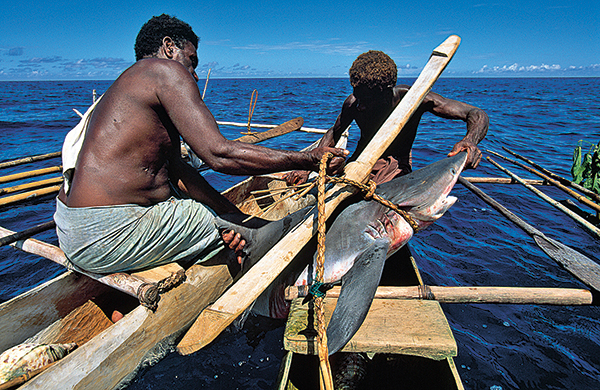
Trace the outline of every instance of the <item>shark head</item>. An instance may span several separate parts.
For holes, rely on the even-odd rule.
[[[465,151],[456,155],[439,161],[406,175],[383,184],[378,187],[377,193],[397,205],[411,216],[418,224],[420,229],[427,227],[438,219],[456,202],[457,198],[449,195],[466,163],[467,155]]]

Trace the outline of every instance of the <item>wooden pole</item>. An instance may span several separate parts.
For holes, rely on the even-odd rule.
[[[247,123],[230,122],[222,121],[217,121],[217,124],[221,126],[247,127]],[[306,127],[302,127],[297,130],[305,132],[324,134],[327,130],[323,129],[311,128]],[[251,126],[253,128],[274,128],[279,125],[261,124],[252,123]]]
[[[0,184],[27,178],[39,176],[52,173],[61,172],[62,168],[60,165],[52,167],[35,170],[14,174],[0,177]]]
[[[570,288],[509,287],[465,287],[425,286],[409,286],[395,287],[379,286],[375,295],[375,299],[409,299],[436,300],[441,303],[479,303],[512,304],[561,305],[589,305],[593,303],[593,295],[589,290]],[[307,295],[308,286],[292,286],[285,289],[285,299],[290,300]],[[326,292],[326,298],[338,298],[341,289],[337,286]]]
[[[39,161],[46,160],[52,158],[61,156],[61,152],[55,152],[51,153],[26,157],[19,159],[0,163],[0,169],[3,168],[17,166],[23,164]]]
[[[596,292],[600,292],[600,265],[596,262],[567,246],[546,236],[541,232],[514,214],[496,201],[480,189],[459,176],[458,181],[467,188],[526,232],[532,237],[536,243],[544,252],[577,278],[587,285],[593,288]]]
[[[518,184],[518,182],[510,178],[485,177],[464,177],[464,179],[472,183],[480,183],[501,184]],[[524,180],[527,184],[534,185],[549,185],[548,181],[542,180]]]
[[[207,76],[205,83],[204,90],[203,89],[202,99],[204,100],[206,92],[209,79],[211,71],[211,68],[209,68]]]
[[[553,173],[534,162],[512,151],[505,147],[501,147],[506,151],[514,156],[519,158],[553,178],[561,182],[574,188],[593,199],[597,202],[600,202],[600,196],[592,191],[576,183],[558,175]]]
[[[43,196],[58,193],[62,185],[54,185],[56,186],[51,186],[40,189],[33,191],[26,192],[19,194],[0,198],[0,206],[4,206],[28,200],[31,200]]]
[[[573,219],[588,230],[590,232],[597,237],[600,238],[600,229],[596,227],[587,221],[558,202],[532,186],[524,182],[521,178],[499,164],[493,160],[489,157],[486,159],[493,164],[498,168],[516,180],[539,197],[563,212]]]
[[[8,194],[21,191],[38,188],[62,183],[63,179],[62,177],[56,177],[58,178],[53,178],[24,184],[10,187],[0,188],[0,195]]]
[[[0,238],[0,246],[11,244],[19,240],[26,239],[36,234],[53,228],[56,226],[54,220],[46,222],[25,230],[6,236]]]
[[[517,161],[513,160],[493,151],[487,150],[490,153],[514,164],[524,169],[541,177],[550,183],[563,191],[573,197],[581,203],[593,209],[597,212],[600,212],[600,205],[597,204],[590,200],[586,197],[574,191],[562,184],[558,181],[553,179],[547,175],[535,169],[529,167]]]

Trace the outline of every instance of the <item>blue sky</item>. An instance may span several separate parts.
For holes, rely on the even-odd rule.
[[[385,51],[397,62],[400,77],[416,76],[426,62],[431,50],[452,33],[462,37],[461,45],[444,76],[481,77],[600,76],[600,2],[546,1],[381,1],[289,1],[285,0],[252,2],[220,1],[107,1],[79,2],[56,0],[52,1],[4,1],[0,18],[0,80],[114,79],[134,62],[133,43],[141,25],[154,15],[169,13],[191,24],[200,39],[198,73],[202,79],[211,68],[211,78],[252,77],[347,77],[347,71],[357,55],[371,49]]]

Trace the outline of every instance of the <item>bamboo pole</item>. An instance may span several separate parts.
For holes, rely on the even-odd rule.
[[[510,178],[485,177],[464,177],[464,179],[472,183],[480,183],[501,184],[518,184],[518,182]],[[524,180],[527,184],[534,185],[549,185],[548,181],[542,180],[534,180],[528,179]]]
[[[597,212],[600,212],[600,205],[597,204],[590,200],[586,197],[576,192],[562,184],[558,181],[553,179],[541,172],[535,169],[529,167],[517,161],[513,160],[493,151],[487,150],[490,153],[514,164],[524,169],[541,177],[564,192],[568,194],[577,200],[581,203],[593,209]]]
[[[63,179],[61,176],[56,178],[46,179],[44,180],[28,183],[10,187],[0,188],[0,195],[8,194],[21,191],[33,189],[62,183]]]
[[[58,193],[62,185],[54,185],[56,186],[51,186],[40,189],[33,191],[26,192],[19,194],[0,198],[0,206],[4,206],[20,202],[37,198],[43,196]]]
[[[3,168],[17,166],[23,164],[39,161],[46,160],[52,158],[61,156],[61,151],[52,153],[45,154],[25,157],[20,159],[0,163],[0,169]]]
[[[539,197],[563,212],[584,227],[590,232],[596,236],[596,237],[600,238],[600,229],[596,227],[587,221],[558,202],[532,186],[525,183],[522,179],[493,160],[489,157],[486,159],[493,164],[498,168],[516,180]]]
[[[44,168],[25,172],[23,172],[14,174],[0,177],[0,184],[27,178],[39,176],[52,173],[61,172],[62,168],[61,166],[55,166],[53,167]]]
[[[435,300],[441,303],[479,303],[512,304],[561,305],[589,305],[593,303],[593,295],[589,290],[572,288],[549,288],[527,287],[470,287],[430,286],[424,285],[422,286],[405,286],[397,287],[379,286],[376,292],[375,299],[408,299]],[[285,289],[285,299],[290,300],[308,295],[308,286],[291,286]],[[326,292],[326,298],[338,298],[341,290],[340,286],[336,286]]]
[[[542,167],[538,164],[512,151],[505,147],[501,147],[506,151],[516,157],[526,162],[535,168],[543,172],[549,176],[561,182],[574,188],[588,196],[593,199],[597,202],[600,202],[600,196],[592,191],[576,183],[554,173]]]

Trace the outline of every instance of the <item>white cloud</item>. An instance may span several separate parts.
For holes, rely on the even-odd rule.
[[[513,63],[512,65],[492,66],[485,65],[478,70],[473,72],[473,74],[482,75],[518,75],[532,75],[536,74],[540,75],[544,74],[549,75],[567,75],[573,73],[587,73],[600,71],[600,64],[594,64],[587,66],[568,66],[564,67],[558,64],[525,65],[521,65],[517,63]]]

